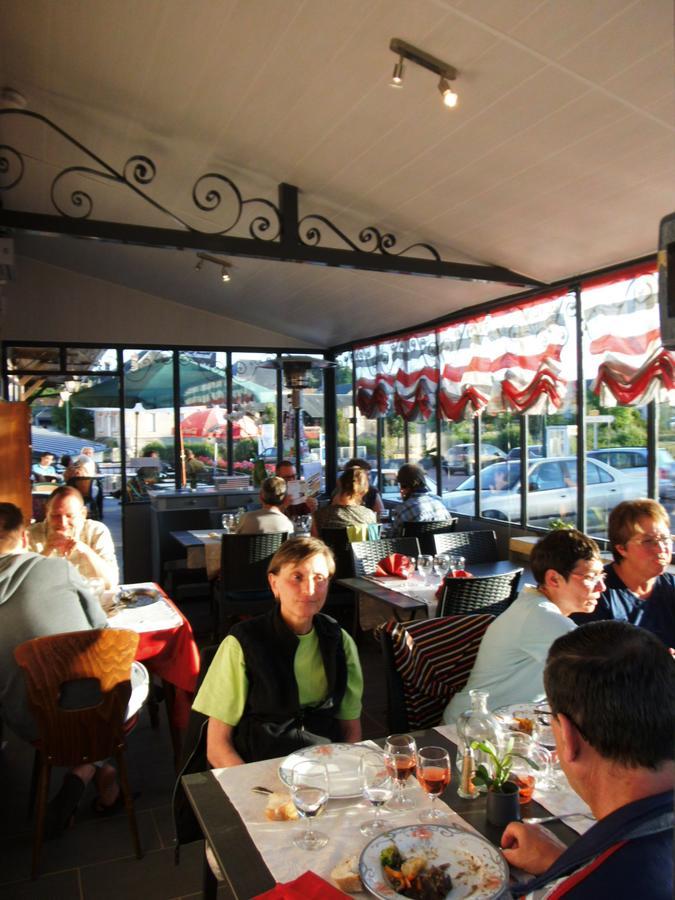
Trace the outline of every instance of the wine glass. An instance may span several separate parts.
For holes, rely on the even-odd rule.
[[[432,823],[447,819],[446,813],[436,807],[435,800],[444,790],[450,782],[451,774],[451,765],[449,756],[446,750],[440,747],[429,746],[419,749],[417,757],[417,780],[430,798],[431,806],[427,809],[422,811],[418,817],[421,822]]]
[[[427,581],[433,570],[433,556],[426,554],[420,554],[417,558],[417,568],[420,575],[426,583]]]
[[[460,571],[465,571],[465,567],[466,563],[465,559],[462,555],[453,554],[450,558],[450,569],[453,575]]]
[[[329,796],[329,784],[327,767],[323,764],[309,760],[303,760],[296,764],[291,771],[291,793],[294,804],[300,816],[306,820],[306,827],[302,834],[294,838],[294,845],[304,850],[316,850],[325,846],[328,842],[328,837],[323,833],[312,828],[311,819],[319,815],[325,806]]]
[[[397,795],[389,801],[389,809],[411,809],[415,804],[413,800],[404,795],[404,782],[415,773],[417,760],[415,739],[410,734],[393,734],[388,737],[384,745],[385,763],[387,770],[396,783],[398,789]]]
[[[360,772],[363,797],[369,801],[375,808],[375,815],[373,819],[360,825],[361,833],[371,838],[387,828],[381,817],[381,807],[393,798],[393,781],[383,759],[375,754],[360,759]]]
[[[443,579],[450,569],[451,562],[449,554],[444,553],[436,554],[433,558],[433,568],[434,572],[442,581]]]

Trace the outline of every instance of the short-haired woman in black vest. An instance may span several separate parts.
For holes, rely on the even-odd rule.
[[[194,702],[194,709],[208,716],[207,757],[212,767],[224,767],[286,755],[306,745],[334,742],[355,742],[361,739],[360,719],[363,678],[355,641],[330,617],[321,613],[335,566],[331,550],[317,538],[299,537],[286,541],[269,563],[268,580],[277,603],[273,611],[235,625],[220,646]]]

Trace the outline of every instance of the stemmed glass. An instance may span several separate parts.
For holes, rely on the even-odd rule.
[[[450,569],[451,564],[450,555],[443,553],[433,556],[433,568],[434,572],[442,581]]]
[[[361,833],[371,838],[387,828],[386,824],[381,817],[381,807],[393,798],[393,780],[382,758],[374,754],[367,757],[362,758],[360,764],[360,771],[363,797],[369,801],[375,808],[375,815],[373,819],[360,825]]]
[[[420,554],[417,558],[417,568],[420,575],[426,583],[427,581],[433,570],[433,556],[426,554]]]
[[[464,557],[460,555],[452,555],[450,558],[450,569],[454,575],[457,571],[465,571],[465,567],[466,563]]]
[[[404,783],[410,776],[415,774],[417,761],[416,744],[415,740],[410,734],[393,734],[388,737],[384,746],[385,764],[389,773],[396,783],[398,789],[397,795],[389,801],[389,809],[411,809],[415,804],[413,800],[404,795]]]
[[[294,804],[300,816],[306,820],[306,827],[302,834],[294,838],[294,845],[304,850],[316,850],[325,846],[328,842],[328,837],[323,833],[312,828],[311,819],[319,815],[325,806],[329,796],[329,784],[327,767],[323,764],[309,760],[303,760],[295,765],[291,772],[291,793]]]
[[[450,782],[451,774],[451,763],[447,751],[440,747],[429,746],[419,749],[417,759],[417,780],[430,798],[431,803],[430,807],[420,813],[419,818],[420,822],[433,823],[447,818],[446,813],[436,807],[435,800],[444,790]]]

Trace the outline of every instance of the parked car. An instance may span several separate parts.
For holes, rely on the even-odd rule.
[[[576,456],[533,459],[528,466],[528,506],[529,524],[547,526],[552,519],[567,518],[573,521],[577,508]],[[602,531],[609,510],[623,500],[639,496],[640,477],[627,476],[598,460],[587,460],[587,502],[589,526]],[[520,517],[520,463],[513,461],[490,465],[481,471],[481,514],[487,517],[505,521],[518,521]],[[452,513],[474,515],[475,476],[471,476],[452,491],[443,494],[445,504]]]
[[[451,474],[470,474],[474,471],[475,447],[474,443],[462,443],[450,448],[446,458],[447,462],[447,471]],[[506,459],[506,454],[496,446],[485,442],[481,447],[480,465],[481,469],[489,465]]]
[[[588,457],[599,460],[627,475],[638,476],[641,480],[640,495],[646,496],[647,490],[647,477],[648,455],[646,447],[618,447],[592,450],[587,453]],[[675,461],[669,451],[660,447],[657,451],[657,460],[659,484],[659,493],[662,498],[672,498],[675,494]]]
[[[528,458],[541,458],[543,455],[543,445],[528,445]],[[514,447],[507,453],[506,458],[508,460],[520,460],[521,456],[521,448],[519,447]]]

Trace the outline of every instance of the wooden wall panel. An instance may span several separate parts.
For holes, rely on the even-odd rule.
[[[0,470],[0,501],[13,503],[22,509],[26,523],[30,522],[32,515],[32,504],[30,474],[31,462],[30,427],[30,416],[28,403],[22,402],[0,402],[0,446],[2,450]]]

